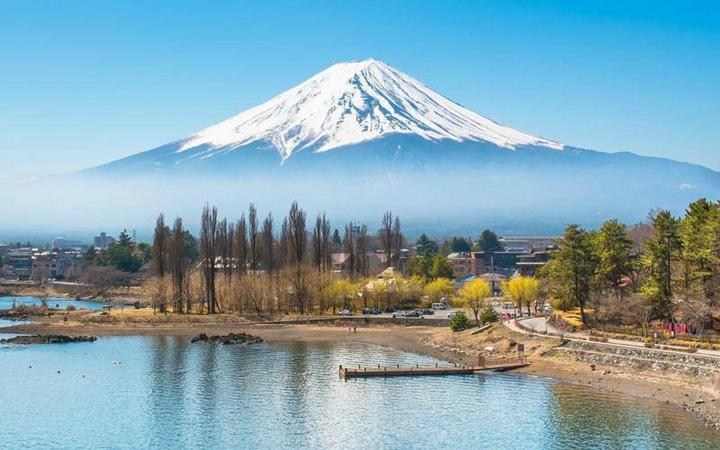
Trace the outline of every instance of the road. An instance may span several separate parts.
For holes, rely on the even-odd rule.
[[[585,332],[564,333],[548,324],[545,317],[530,317],[532,318],[521,319],[520,321],[525,329],[519,327],[513,320],[503,322],[505,326],[516,332],[523,334],[552,335],[558,335],[562,334],[565,338],[583,341],[587,341],[590,335]],[[644,342],[623,339],[609,338],[606,343],[611,344],[628,347],[639,348],[645,348]],[[720,358],[720,351],[714,350],[698,349],[694,354]],[[688,352],[682,351],[682,347],[673,347],[680,350],[675,350],[670,346],[664,346],[672,348],[661,350],[657,348],[653,350],[666,351],[674,353],[688,355]],[[533,330],[529,333],[527,329]]]

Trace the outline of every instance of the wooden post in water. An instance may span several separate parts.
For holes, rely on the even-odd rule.
[[[521,362],[525,361],[524,360],[524,344],[520,343],[517,345],[518,360]]]

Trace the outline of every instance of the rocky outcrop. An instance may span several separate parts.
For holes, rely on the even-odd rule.
[[[29,335],[25,336],[18,336],[0,340],[0,343],[17,344],[59,344],[81,342],[93,342],[98,339],[94,336],[80,336],[58,335]]]
[[[226,345],[249,345],[263,342],[262,338],[242,332],[240,333],[231,333],[227,335],[217,335],[209,336],[204,333],[199,334],[191,339],[191,343],[195,343],[199,342],[206,343],[210,343]]]

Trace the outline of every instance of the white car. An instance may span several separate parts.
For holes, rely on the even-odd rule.
[[[351,316],[354,314],[351,311],[347,310],[341,310],[338,314],[338,315],[343,316]]]
[[[444,310],[448,309],[448,305],[445,303],[433,303],[430,307],[434,310]]]

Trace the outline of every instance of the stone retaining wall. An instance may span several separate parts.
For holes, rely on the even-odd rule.
[[[707,379],[720,374],[720,359],[708,356],[693,354],[679,354],[644,348],[633,348],[593,342],[567,341],[562,345],[548,351],[543,355],[554,356],[568,356],[573,357],[577,360],[604,365],[634,368],[672,373],[683,374]]]

